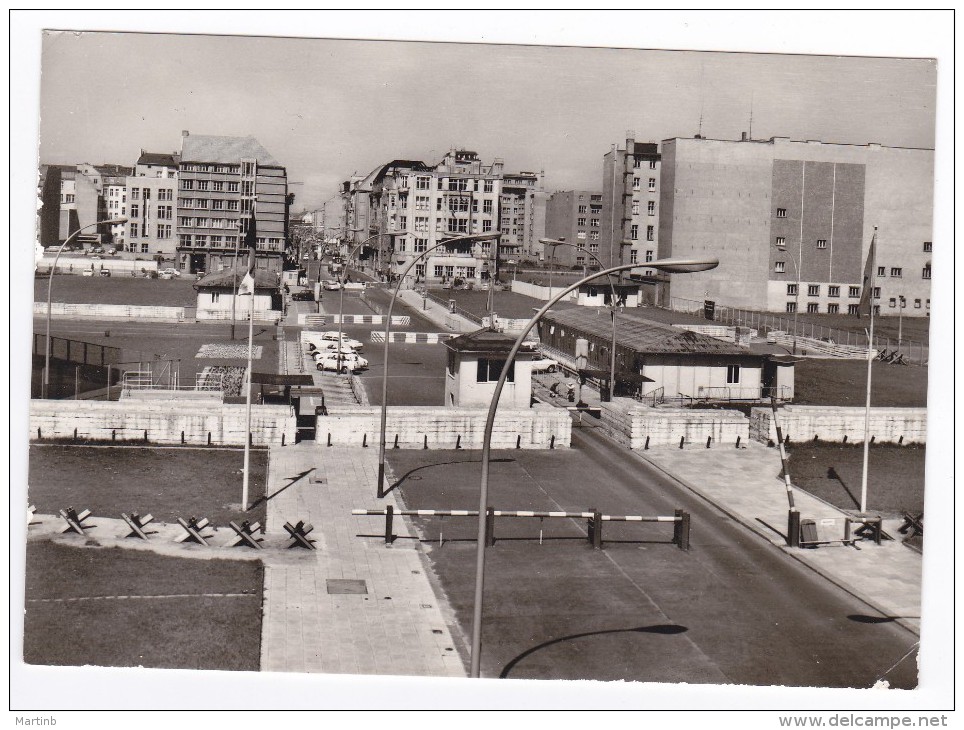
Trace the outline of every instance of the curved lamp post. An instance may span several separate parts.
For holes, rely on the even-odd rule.
[[[483,440],[478,526],[476,575],[473,617],[470,676],[477,679],[480,675],[482,602],[483,595],[487,501],[491,439],[495,415],[503,387],[515,358],[527,335],[549,309],[566,295],[591,279],[640,267],[637,263],[616,266],[583,278],[568,287],[558,295],[550,299],[533,317],[519,334],[505,361],[489,405]],[[665,259],[646,263],[647,267],[671,273],[695,273],[715,268],[720,263],[715,259]]]
[[[82,231],[92,227],[125,223],[129,220],[126,215],[89,224],[79,228],[71,234],[60,246],[51,268],[48,284],[46,326],[45,364],[42,393],[43,398],[47,398],[49,386],[49,376],[51,353],[51,337],[50,333],[51,319],[52,284],[57,264],[61,255],[69,243]]]
[[[794,332],[793,333],[792,354],[797,355],[797,326],[799,310],[801,281],[799,267],[792,254],[785,245],[776,245],[776,248],[787,255],[793,265],[797,280],[796,285],[793,325]]]
[[[382,235],[395,236],[405,235],[408,231],[390,231],[383,233],[376,233],[355,246],[347,255],[343,273],[339,279],[339,310],[337,362],[339,371],[341,370],[342,354],[343,323],[344,315],[343,308],[345,283],[348,277],[349,265],[351,258],[367,243]],[[364,229],[349,229],[349,232],[355,233]]]
[[[385,333],[383,347],[383,363],[382,394],[379,447],[379,457],[377,477],[377,498],[383,498],[385,494],[384,487],[387,413],[388,379],[388,365],[391,319],[394,305],[401,287],[410,270],[422,259],[432,251],[444,246],[463,241],[477,241],[497,239],[503,234],[496,232],[492,233],[470,234],[446,239],[428,248],[413,258],[400,276],[394,289],[385,320]]]
[[[612,343],[611,347],[609,392],[610,402],[614,397],[617,338],[616,318],[617,314],[617,298],[615,286],[612,275],[608,275],[611,292]],[[588,253],[602,270],[604,266],[598,256],[587,249],[577,244],[555,239],[539,239],[540,243],[551,246],[554,252],[555,246],[566,245]],[[552,289],[550,285],[550,299]]]

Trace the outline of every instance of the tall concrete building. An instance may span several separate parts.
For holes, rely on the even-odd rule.
[[[235,265],[237,256],[246,257],[247,251],[241,251],[251,210],[255,212],[258,268],[280,273],[287,240],[288,208],[293,200],[288,193],[286,169],[253,137],[191,135],[186,130],[183,134],[177,177],[178,188],[176,229],[178,268],[190,272],[213,272]]]
[[[500,206],[503,163],[498,158],[486,166],[475,152],[461,149],[448,152],[440,163],[431,167],[420,161],[396,160],[380,167],[370,177],[369,230],[377,233],[374,267],[379,275],[389,278],[400,275],[415,257],[446,237],[500,231]],[[432,253],[414,266],[413,272],[418,279],[435,283],[457,279],[476,282],[485,281],[498,270],[499,262],[508,258],[487,242],[457,243]],[[406,235],[390,236],[393,232],[407,231]]]
[[[502,190],[500,201],[500,217],[501,227],[500,252],[504,260],[537,259],[541,246],[537,241],[546,235],[546,212],[549,196],[543,189],[543,173],[522,171],[518,173],[503,173]]]
[[[127,178],[126,203],[129,220],[127,226],[127,238],[128,250],[135,253],[157,255],[170,255],[174,253],[176,244],[175,232],[177,203],[177,172],[179,160],[177,153],[152,153],[141,150],[133,175]]]
[[[602,222],[600,242],[600,258],[606,266],[634,263],[640,263],[642,268],[630,270],[632,276],[652,277],[656,273],[643,265],[657,257],[659,228],[661,159],[658,143],[652,142],[636,142],[634,132],[628,131],[623,149],[616,146],[604,156],[602,209],[600,215]]]
[[[775,137],[765,141],[748,139],[736,141],[699,138],[675,138],[662,141],[661,180],[658,250],[659,257],[717,256],[721,266],[711,271],[672,278],[667,290],[659,294],[700,302],[707,298],[723,305],[793,313],[798,303],[802,312],[847,314],[855,311],[860,298],[863,271],[875,226],[877,230],[875,302],[882,314],[897,314],[902,296],[907,305],[903,315],[926,315],[929,309],[932,237],[934,150],[828,143]]]
[[[598,191],[577,190],[553,192],[549,199],[546,211],[546,237],[575,244],[584,248],[591,254],[595,254],[608,267],[608,262],[601,252],[603,195]],[[570,246],[560,246],[555,248],[552,258],[554,265],[567,266],[594,265],[593,257]],[[548,261],[550,252],[539,250],[540,260]]]
[[[61,204],[59,232],[60,240],[64,240],[78,229],[111,217],[109,202],[112,196],[116,197],[125,184],[126,177],[133,172],[133,168],[114,164],[93,165],[88,163],[81,163],[71,170],[61,168]],[[112,244],[114,233],[123,233],[122,226],[96,226],[88,229],[74,240],[81,244]]]

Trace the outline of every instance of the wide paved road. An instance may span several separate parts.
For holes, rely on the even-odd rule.
[[[573,430],[572,450],[497,452],[491,474],[490,503],[498,509],[582,510],[593,506],[608,514],[671,515],[677,507],[692,513],[692,550],[684,553],[670,543],[672,525],[604,523],[605,551],[593,551],[585,540],[585,522],[546,520],[543,544],[539,545],[539,520],[503,519],[497,523],[497,543],[487,554],[483,649],[483,676],[804,686],[869,687],[883,677],[895,688],[916,686],[915,645],[918,637],[882,617],[650,468],[643,460],[590,428]],[[415,508],[478,508],[479,452],[392,451],[388,456],[407,506]],[[470,636],[475,554],[475,520],[423,518],[424,544],[466,637]]]

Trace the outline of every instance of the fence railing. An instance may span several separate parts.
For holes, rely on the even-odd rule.
[[[475,314],[456,305],[453,313],[458,314],[476,323],[481,327],[483,324],[482,318]],[[429,292],[425,292],[424,296],[428,299],[442,306],[448,311],[452,311],[449,301],[435,295]]]
[[[79,364],[102,366],[121,362],[121,349],[114,347],[101,345],[59,337],[51,337],[51,357]],[[33,355],[44,356],[46,352],[46,338],[44,334],[34,333],[33,338]]]
[[[804,337],[833,344],[856,348],[867,348],[867,334],[797,319],[795,332],[793,316],[717,305],[715,309],[714,321],[737,326],[753,328],[763,333],[773,330],[781,331],[798,338]],[[924,365],[929,361],[929,346],[923,343],[902,338],[899,348],[895,339],[887,337],[875,336],[873,348],[877,350],[897,350],[904,355],[907,362]],[[677,297],[670,297],[669,307],[672,311],[683,312],[702,316],[704,309],[704,302]]]

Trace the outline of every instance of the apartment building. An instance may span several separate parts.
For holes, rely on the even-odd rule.
[[[556,246],[552,258],[554,265],[565,266],[581,266],[594,264],[592,254],[600,258],[603,264],[608,266],[608,261],[601,252],[601,242],[603,226],[603,193],[597,191],[578,190],[553,192],[548,201],[546,212],[546,237],[575,244],[585,249],[590,253],[568,246]],[[539,259],[547,262],[549,256],[548,247],[539,246]]]
[[[644,264],[657,258],[659,229],[661,158],[658,144],[654,142],[636,142],[634,132],[628,131],[623,149],[616,146],[604,156],[602,209],[599,214],[603,221],[600,240],[600,258],[606,266],[634,263],[641,263],[640,269],[632,269],[629,276],[651,278],[657,273],[653,270],[645,268]]]
[[[502,192],[500,198],[501,239],[499,244],[501,260],[537,260],[541,246],[538,241],[546,235],[546,212],[549,196],[543,189],[544,173],[522,171],[518,173],[503,173]]]
[[[93,165],[83,162],[72,169],[61,168],[61,200],[59,234],[60,240],[64,240],[78,229],[111,217],[109,205],[111,197],[123,196],[122,190],[127,176],[133,172],[133,168],[114,164]],[[99,226],[90,228],[75,239],[78,244],[112,244],[114,233],[124,234],[121,226]]]
[[[831,143],[816,140],[792,141],[784,136],[756,141],[744,135],[742,140],[675,138],[662,141],[658,256],[665,257],[717,256],[721,262],[717,269],[673,278],[661,295],[702,302],[706,298],[723,305],[783,312],[801,311],[836,314],[855,313],[860,297],[863,273],[875,226],[877,230],[875,303],[880,314],[897,314],[903,300],[905,316],[929,314],[932,242],[934,150]]]
[[[178,267],[185,272],[213,272],[234,266],[239,255],[244,259],[248,252],[240,251],[252,210],[255,216],[258,268],[280,273],[287,240],[288,209],[294,198],[288,192],[286,169],[253,137],[194,135],[184,131],[177,174],[176,226]]]
[[[133,175],[127,178],[126,202],[128,219],[127,228],[127,250],[136,254],[164,255],[171,256],[175,250],[175,235],[177,200],[177,174],[179,159],[178,153],[153,153],[141,150]]]
[[[370,237],[377,232],[373,239],[374,268],[379,275],[389,280],[400,275],[417,256],[448,237],[501,231],[500,204],[502,188],[503,162],[497,159],[486,166],[476,152],[460,149],[448,152],[441,162],[431,167],[420,161],[395,160],[377,169],[370,177],[371,190],[368,203]],[[482,282],[495,275],[502,260],[507,258],[490,241],[457,243],[439,249],[415,264],[412,272],[417,280],[437,283],[459,279],[468,282]]]

